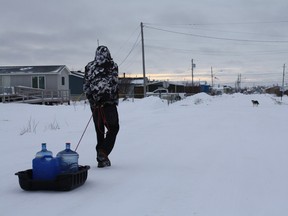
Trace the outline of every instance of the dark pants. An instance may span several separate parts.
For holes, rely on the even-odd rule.
[[[93,119],[96,131],[97,141],[96,149],[97,153],[102,152],[103,152],[108,156],[111,152],[114,146],[116,139],[117,134],[119,130],[119,121],[117,107],[116,105],[106,105],[104,106],[95,108],[92,112],[93,112]],[[105,130],[106,128],[107,132],[105,134]]]

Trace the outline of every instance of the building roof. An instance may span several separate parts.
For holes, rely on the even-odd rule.
[[[66,66],[64,65],[44,65],[42,66],[0,66],[0,75],[14,75],[33,74],[45,74],[50,73],[48,74],[54,73],[56,74],[63,70]]]
[[[84,72],[78,71],[69,71],[72,73],[70,75],[80,78],[84,78]]]

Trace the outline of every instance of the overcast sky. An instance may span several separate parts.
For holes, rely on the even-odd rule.
[[[119,66],[120,77],[124,72],[128,76],[141,76],[142,70],[140,23],[144,22],[144,34],[146,69],[146,75],[151,79],[164,79],[186,81],[191,82],[191,59],[196,65],[194,72],[194,81],[205,80],[211,83],[211,66],[215,84],[219,83],[223,84],[235,82],[240,73],[243,85],[248,84],[256,85],[261,83],[282,84],[283,65],[288,62],[288,0],[282,0],[181,0],[60,0],[0,0],[0,66],[27,65],[65,65],[71,70],[84,70],[85,65],[94,58],[94,54],[98,43],[108,46],[115,61]]]

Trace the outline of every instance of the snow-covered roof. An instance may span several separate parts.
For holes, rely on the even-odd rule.
[[[133,84],[142,85],[144,83],[143,80],[144,79],[135,79],[130,82]]]
[[[45,66],[46,65],[42,66],[0,66],[0,75],[14,75],[33,74],[41,74],[50,73],[48,74],[54,73],[58,73],[66,67],[65,65],[49,65]]]
[[[78,71],[70,71],[71,73],[71,75],[81,78],[84,78],[84,72]]]

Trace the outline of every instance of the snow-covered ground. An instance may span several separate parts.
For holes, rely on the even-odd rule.
[[[281,104],[280,99],[269,95],[243,95],[239,94],[216,96],[212,97],[201,93],[169,105],[158,98],[151,97],[143,99],[124,101],[119,103],[120,130],[115,147],[110,157],[112,164],[110,168],[100,169],[96,167],[95,152],[96,137],[92,121],[77,150],[80,156],[78,164],[91,166],[86,183],[77,189],[67,192],[40,191],[32,192],[23,191],[20,187],[15,172],[32,168],[32,160],[36,152],[40,150],[42,142],[46,142],[48,147],[55,155],[64,148],[67,141],[75,148],[91,115],[89,107],[84,103],[56,106],[49,106],[14,104],[0,104],[1,169],[0,188],[0,215],[27,216],[98,215],[113,216],[117,215],[140,216],[189,216],[193,215],[210,216],[282,216],[288,213],[288,156],[287,123],[288,98],[284,97]],[[261,104],[257,107],[252,107],[251,99],[256,99]]]

